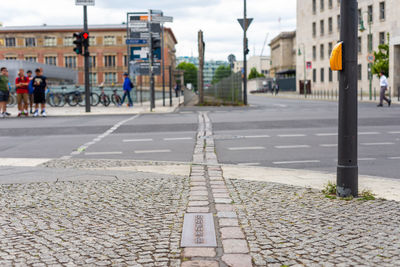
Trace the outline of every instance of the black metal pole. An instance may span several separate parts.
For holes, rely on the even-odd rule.
[[[247,26],[248,28],[247,21],[247,11],[246,0],[244,0],[244,30],[243,49],[243,54],[244,58],[243,63],[244,72],[243,70],[244,75],[243,80],[243,87],[244,101],[244,105],[247,105],[247,59],[246,55],[247,51]]]
[[[87,45],[85,45],[84,48],[84,67],[85,87],[85,109],[88,113],[91,111],[90,94],[89,73],[89,49]],[[88,32],[87,17],[87,6],[83,6],[84,16],[84,32]]]
[[[357,0],[341,0],[341,31],[340,36],[343,43],[343,70],[339,72],[339,116],[338,155],[337,178],[337,195],[341,197],[358,196],[358,112],[357,89],[357,75],[353,75],[357,72],[357,50],[358,34],[357,30],[358,24],[358,5]]]
[[[161,53],[162,59],[162,88],[163,102],[163,106],[165,106],[165,68],[164,63],[165,65],[164,59],[165,61],[164,48],[164,27],[162,23],[162,29],[161,27],[162,35],[162,41],[161,39],[162,45],[162,49]]]
[[[172,66],[169,66],[169,94],[170,106],[172,106]]]

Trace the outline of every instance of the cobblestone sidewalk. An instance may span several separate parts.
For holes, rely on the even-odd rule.
[[[110,181],[89,181],[0,185],[0,266],[44,266],[48,265],[81,266],[98,266],[102,265],[125,266],[180,266],[180,250],[179,245],[184,210],[187,204],[188,178],[155,175],[153,179],[129,179]]]

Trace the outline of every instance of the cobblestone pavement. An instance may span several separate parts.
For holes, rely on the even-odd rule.
[[[272,183],[237,180],[227,180],[228,188],[236,205],[241,225],[248,241],[254,266],[384,266],[400,266],[400,202],[382,200],[366,201],[353,200],[351,201],[326,199],[320,192],[308,189]]]
[[[159,175],[153,175],[157,178],[143,179],[117,179],[113,181],[89,181],[0,185],[0,266],[43,266],[47,265],[94,266],[106,265],[123,266],[180,266],[180,258],[181,250],[179,246],[184,211],[187,204],[188,192],[188,178]]]

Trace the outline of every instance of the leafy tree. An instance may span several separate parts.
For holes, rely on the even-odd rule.
[[[373,64],[372,65],[372,73],[378,75],[379,77],[379,73],[382,72],[386,75],[390,74],[389,73],[389,33],[388,36],[388,42],[384,44],[379,45],[378,47],[378,51],[374,51],[375,60]]]
[[[198,73],[198,69],[194,64],[185,62],[181,62],[177,67],[177,69],[184,70],[184,80],[185,84],[191,83],[195,89],[196,87],[197,89],[197,81]]]
[[[253,67],[250,72],[249,77],[248,75],[248,80],[254,79],[256,78],[265,77],[265,75],[260,73],[258,73],[257,69],[254,67]]]
[[[214,74],[213,81],[212,79],[212,84],[216,84],[217,83],[223,79],[230,76],[232,74],[232,70],[231,70],[230,66],[220,65],[216,70]]]

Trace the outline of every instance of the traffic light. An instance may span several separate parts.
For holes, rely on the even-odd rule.
[[[74,39],[73,44],[75,44],[75,46],[73,50],[76,54],[81,55],[83,51],[83,40],[82,33],[74,33],[73,36]]]
[[[152,41],[152,49],[153,51],[161,48],[161,40],[159,38],[155,38],[153,37],[151,41]]]
[[[83,42],[83,46],[86,48],[90,47],[89,46],[89,33],[87,32],[81,32],[81,34]]]

